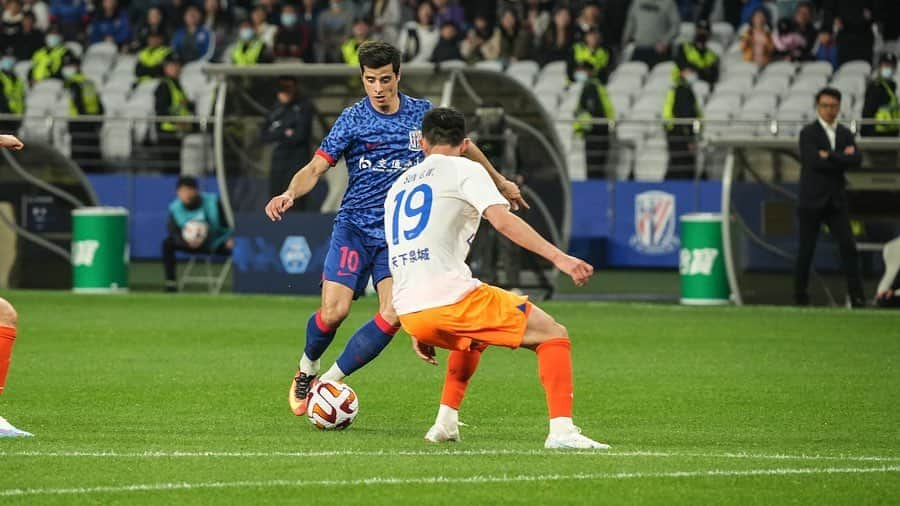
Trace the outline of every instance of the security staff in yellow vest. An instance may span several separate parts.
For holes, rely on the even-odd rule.
[[[576,134],[583,136],[585,141],[585,156],[587,175],[588,179],[597,179],[606,177],[606,167],[610,148],[609,125],[605,120],[615,120],[615,110],[604,85],[594,78],[584,84],[576,112],[576,120],[573,125]]]
[[[585,81],[591,79],[597,80],[603,84],[607,82],[610,66],[610,52],[603,45],[602,34],[597,26],[593,26],[585,33],[583,42],[576,42],[572,47],[567,60],[567,75],[570,81]]]
[[[662,116],[666,130],[669,155],[669,162],[666,179],[693,179],[696,172],[696,155],[697,147],[696,134],[692,124],[676,124],[675,120],[695,119],[702,118],[702,112],[700,104],[693,91],[692,86],[698,79],[697,73],[690,67],[680,68],[679,74],[665,98],[662,112]]]
[[[896,83],[894,78],[897,66],[897,58],[893,53],[887,52],[880,56],[877,72],[868,85],[866,90],[862,114],[863,119],[870,121],[875,120],[875,123],[867,123],[862,126],[860,132],[861,136],[884,137],[897,137],[900,133],[900,105],[898,101]],[[878,169],[892,169],[897,167],[897,151],[865,152],[869,166]]]
[[[46,35],[45,40],[45,46],[34,53],[31,59],[32,63],[30,71],[29,79],[32,84],[47,78],[62,78],[61,71],[63,57],[70,52],[63,43],[63,39],[57,27],[51,26]]]
[[[150,79],[158,79],[163,77],[163,64],[166,58],[172,53],[172,49],[165,44],[165,35],[159,32],[150,32],[147,38],[147,47],[138,52],[135,72],[138,82]]]
[[[182,63],[177,53],[172,53],[166,59],[163,66],[164,76],[155,90],[155,115],[160,116],[180,116],[189,117],[193,115],[193,105],[188,99],[180,83],[179,78],[181,73]],[[159,169],[165,172],[180,172],[180,155],[181,141],[184,134],[192,131],[194,123],[188,122],[166,121],[157,122],[157,158],[160,162]]]
[[[352,26],[352,37],[345,41],[341,47],[341,51],[344,62],[351,67],[359,67],[359,62],[357,53],[360,45],[364,42],[369,39],[370,33],[370,27],[368,23],[365,19],[357,19]]]
[[[270,63],[272,58],[264,41],[258,37],[250,21],[246,20],[240,23],[238,34],[238,41],[235,45],[230,55],[231,62],[236,65],[241,66],[248,66],[255,65],[259,63]]]
[[[63,59],[63,65],[61,70],[66,90],[69,95],[69,116],[74,119],[68,122],[68,128],[71,138],[71,157],[79,166],[88,171],[94,171],[100,168],[101,155],[99,143],[99,135],[101,122],[93,120],[77,120],[81,116],[101,116],[105,113],[96,88],[93,83],[82,74],[80,68],[80,61],[72,54],[67,54]]]
[[[705,20],[698,20],[695,26],[695,34],[693,40],[684,42],[675,48],[675,63],[679,69],[687,67],[692,68],[700,79],[714,86],[719,77],[719,57],[706,46],[710,33],[709,22]]]
[[[25,93],[25,87],[24,83],[13,71],[16,61],[11,48],[4,57],[0,58],[0,86],[2,86],[2,95],[0,95],[0,114],[13,114],[20,115],[24,113]],[[18,130],[21,120],[17,119],[5,119],[0,121],[0,132],[14,132]]]

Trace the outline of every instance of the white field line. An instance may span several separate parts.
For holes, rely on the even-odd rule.
[[[460,477],[439,476],[402,478],[398,477],[379,477],[345,480],[286,480],[211,482],[190,483],[186,482],[63,488],[0,489],[0,497],[48,495],[78,495],[100,493],[115,493],[155,491],[249,488],[343,487],[356,486],[438,484],[486,484],[520,482],[575,481],[684,478],[745,477],[772,476],[821,475],[887,473],[900,472],[900,466],[884,466],[873,468],[786,468],[739,470],[713,470],[656,472],[584,473],[564,475],[557,474],[539,475],[479,475]]]
[[[830,461],[881,462],[887,463],[900,462],[900,456],[821,455],[789,454],[761,454],[737,452],[666,452],[644,451],[602,451],[580,450],[573,451],[484,449],[480,450],[379,450],[372,451],[354,450],[338,450],[283,452],[177,451],[153,451],[131,452],[107,451],[0,451],[0,457],[92,458],[156,459],[175,458],[304,458],[327,457],[386,457],[503,456],[534,456],[575,455],[617,458],[694,458],[762,460]]]

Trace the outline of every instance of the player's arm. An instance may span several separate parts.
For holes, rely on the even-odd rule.
[[[16,136],[7,134],[0,134],[0,148],[6,148],[14,150],[19,150],[23,148],[24,144]]]
[[[509,211],[505,205],[495,204],[486,208],[483,215],[497,231],[518,245],[552,262],[555,267],[571,277],[577,286],[584,286],[593,273],[593,267],[589,264],[578,258],[568,255],[542,237],[529,225],[523,220]]]
[[[488,173],[496,186],[501,193],[509,202],[513,210],[517,210],[520,207],[531,208],[524,199],[517,184],[508,180],[496,170],[486,156],[471,139],[466,138],[466,147],[462,154],[467,158],[482,165]]]
[[[330,167],[330,163],[317,153],[309,162],[294,175],[287,189],[280,195],[273,197],[266,206],[265,211],[268,217],[273,221],[279,221],[287,210],[292,207],[295,200],[309,193],[315,186],[318,182],[320,178]]]

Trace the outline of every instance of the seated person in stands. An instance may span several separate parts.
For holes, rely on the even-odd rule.
[[[177,198],[173,200],[169,206],[168,235],[162,244],[162,252],[165,275],[165,289],[168,293],[177,291],[176,274],[176,251],[222,255],[230,255],[234,244],[232,230],[228,225],[220,200],[215,193],[199,192],[197,179],[187,176],[183,176],[178,179],[176,187]]]
[[[8,48],[6,54],[0,58],[0,114],[23,114],[25,101],[25,82],[17,76],[14,71],[16,60],[14,53],[11,48]],[[0,132],[14,132],[18,130],[21,120],[18,119],[0,120]]]
[[[573,45],[568,58],[566,72],[569,80],[583,82],[588,79],[598,81],[603,84],[607,82],[610,66],[610,53],[602,45],[602,35],[599,28],[592,27],[586,32],[583,42],[577,42]]]
[[[714,86],[719,76],[719,58],[707,45],[710,33],[710,26],[707,20],[698,20],[695,25],[695,34],[692,41],[686,41],[675,48],[675,62],[679,69],[687,67],[692,68],[700,80],[707,82],[710,86]]]
[[[163,33],[155,31],[147,34],[147,46],[138,52],[135,72],[138,82],[150,79],[158,79],[163,77],[163,65],[166,59],[171,54],[172,49],[165,44],[165,39]]]
[[[182,63],[176,53],[171,53],[166,59],[163,65],[163,77],[157,86],[155,92],[155,116],[184,117],[193,117],[194,106],[188,99],[180,80]],[[187,121],[174,121],[168,120],[156,123],[158,152],[157,158],[160,162],[159,169],[165,172],[180,172],[180,153],[183,136],[193,130],[194,123]]]
[[[33,55],[31,61],[32,63],[29,75],[29,80],[32,85],[35,83],[44,79],[51,78],[62,79],[61,73],[63,57],[70,52],[63,43],[63,39],[57,26],[52,26],[48,29],[45,39],[45,46],[36,51]]]
[[[82,168],[87,171],[96,171],[101,168],[100,135],[101,122],[96,121],[80,121],[76,119],[80,116],[96,116],[104,114],[104,109],[96,87],[93,82],[81,72],[80,60],[73,54],[66,54],[63,59],[63,66],[61,72],[64,79],[64,85],[69,97],[69,115],[74,121],[69,121],[68,128],[71,138],[71,158]]]

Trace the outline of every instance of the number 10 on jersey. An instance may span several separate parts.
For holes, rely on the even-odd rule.
[[[432,188],[426,184],[420,184],[407,193],[404,189],[396,195],[394,203],[394,210],[392,218],[392,245],[398,245],[400,240],[400,218],[401,208],[406,218],[417,219],[413,227],[403,230],[403,236],[405,240],[411,240],[421,235],[429,221],[432,207],[433,195]]]

